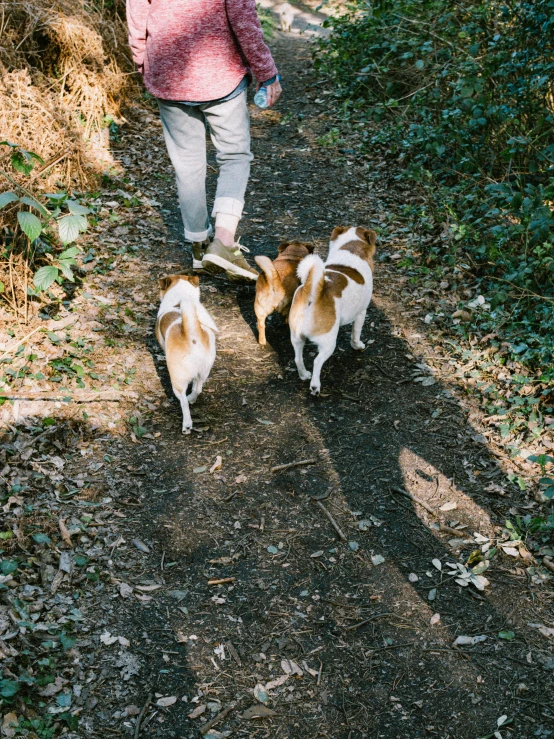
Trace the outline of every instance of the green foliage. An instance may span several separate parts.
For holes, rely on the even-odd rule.
[[[270,39],[273,37],[276,24],[275,20],[272,14],[269,10],[258,4],[256,4],[256,8],[259,19],[266,39]]]
[[[546,366],[551,380],[554,355],[554,118],[554,0],[514,0],[508,3],[491,0],[451,2],[447,0],[355,0],[340,17],[325,22],[333,28],[331,36],[321,42],[316,61],[319,74],[333,83],[347,120],[367,121],[364,147],[380,147],[427,191],[427,205],[413,208],[410,214],[429,237],[423,246],[428,266],[465,263],[479,281],[479,290],[491,305],[489,314],[480,313],[473,324],[486,332],[502,325],[503,338],[510,340],[513,357],[533,367]]]
[[[57,255],[55,251],[56,241],[66,247],[78,239],[79,235],[87,231],[88,225],[87,215],[91,212],[89,208],[63,192],[45,194],[31,193],[28,188],[18,185],[11,176],[0,171],[15,189],[0,193],[0,210],[12,211],[8,215],[8,223],[13,229],[17,240],[17,228],[27,239],[26,247],[32,244],[35,248],[32,254],[34,261],[40,256],[45,257],[50,263],[37,268],[33,278],[33,283],[37,291],[45,291],[56,281],[61,283],[64,278],[74,282],[74,276],[71,268],[76,265],[75,257],[80,252],[77,247],[67,248]],[[41,158],[32,152],[28,152],[14,144],[4,141],[0,145],[8,146],[11,150],[10,160],[15,172],[26,175],[30,174],[36,161],[42,163]],[[41,236],[44,243],[38,244]],[[27,249],[27,257],[31,256]],[[10,220],[9,215],[15,216]]]

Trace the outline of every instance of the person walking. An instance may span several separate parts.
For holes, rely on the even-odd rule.
[[[193,268],[206,270],[212,273],[225,272],[236,279],[256,280],[259,273],[247,263],[242,253],[243,248],[234,239],[242,214],[252,155],[250,148],[250,127],[246,92],[254,74],[258,87],[266,87],[268,105],[274,105],[282,92],[275,63],[264,39],[254,0],[126,0],[129,41],[133,58],[148,90],[157,99],[168,153],[175,170],[185,241],[192,244]],[[212,215],[215,219],[215,235],[208,215],[206,192],[206,127],[215,147],[219,172]]]

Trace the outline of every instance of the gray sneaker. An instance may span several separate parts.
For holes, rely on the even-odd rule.
[[[203,268],[202,261],[209,244],[209,240],[206,240],[202,242],[193,242],[192,244],[193,266],[193,270],[202,270]]]
[[[257,280],[259,273],[247,263],[242,254],[243,250],[247,252],[249,250],[236,242],[232,247],[227,247],[218,239],[214,239],[206,251],[202,261],[202,266],[208,273],[215,274],[226,272],[232,278],[240,278],[253,281]]]

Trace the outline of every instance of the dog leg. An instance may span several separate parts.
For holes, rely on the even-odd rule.
[[[201,390],[201,384],[200,387],[200,391],[198,388],[199,382],[197,378],[193,378],[192,385],[191,393],[187,397],[189,404],[193,404],[196,400]]]
[[[360,340],[361,333],[366,316],[366,310],[357,315],[353,323],[351,337],[351,345],[353,349],[362,351],[366,345]]]
[[[310,379],[312,375],[305,367],[303,357],[303,349],[305,344],[305,340],[298,337],[291,332],[291,342],[293,346],[295,354],[295,361],[300,379],[304,381]]]
[[[263,346],[265,346],[267,342],[266,341],[266,333],[265,328],[266,316],[264,315],[262,316],[258,316],[257,324],[259,336],[258,337],[258,343]]]
[[[189,405],[185,390],[178,396],[181,404],[182,412],[183,416],[182,433],[186,434],[190,434],[193,424],[191,416],[190,411]]]
[[[318,344],[319,352],[314,361],[313,372],[310,386],[311,394],[315,396],[319,395],[321,387],[320,376],[322,367],[326,360],[333,354],[336,344],[337,333],[328,337],[324,344]]]

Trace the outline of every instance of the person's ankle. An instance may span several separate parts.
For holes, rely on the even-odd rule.
[[[216,227],[215,234],[215,238],[219,240],[223,245],[230,248],[234,245],[234,240],[235,234],[231,231],[227,229],[220,227]]]

